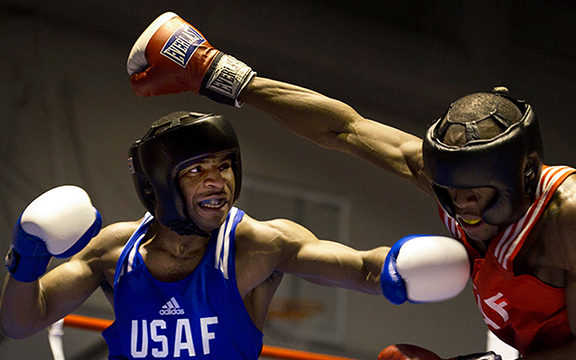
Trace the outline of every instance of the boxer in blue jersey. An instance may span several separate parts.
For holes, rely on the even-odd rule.
[[[465,286],[469,270],[467,256],[462,246],[454,240],[441,237],[427,237],[426,242],[435,242],[438,252],[434,255],[418,246],[421,235],[402,239],[393,248],[381,247],[366,251],[358,251],[339,243],[317,239],[310,231],[289,220],[256,221],[233,205],[240,193],[242,175],[239,146],[232,125],[221,116],[182,112],[176,112],[154,122],[148,133],[130,148],[129,164],[136,190],[147,212],[139,221],[114,223],[100,230],[100,216],[83,190],[73,186],[58,187],[43,194],[28,206],[15,226],[12,245],[6,261],[10,274],[6,282],[0,309],[1,333],[12,338],[25,338],[72,312],[98,288],[103,290],[115,310],[115,322],[102,333],[109,346],[110,359],[202,358],[209,359],[257,359],[262,347],[262,333],[269,305],[284,273],[292,273],[315,283],[354,289],[370,294],[384,294],[395,303],[400,296],[412,301],[435,301],[454,296]],[[71,259],[44,275],[51,257],[67,257],[73,255]],[[444,275],[443,264],[447,269],[462,268],[458,276]],[[428,266],[414,266],[419,256],[426,256]],[[411,278],[405,282],[401,277],[403,272]]]
[[[242,175],[239,146],[232,125],[221,116],[176,111],[154,122],[148,133],[130,148],[129,165],[138,195],[148,212],[139,221],[115,223],[100,230],[100,217],[84,191],[73,186],[58,187],[40,196],[28,206],[15,227],[12,246],[6,263],[10,273],[4,291],[0,311],[0,326],[6,337],[21,338],[29,336],[73,311],[98,288],[102,288],[115,310],[115,322],[102,333],[109,346],[110,359],[202,358],[207,359],[257,359],[262,347],[262,333],[269,305],[284,273],[292,273],[315,283],[354,289],[370,294],[386,293],[390,299],[397,299],[399,291],[404,290],[406,298],[415,301],[434,301],[454,296],[465,286],[469,270],[467,256],[462,246],[452,239],[436,237],[439,253],[434,257],[416,245],[420,235],[401,240],[394,248],[382,247],[367,251],[358,251],[339,243],[317,239],[310,231],[289,220],[256,221],[234,206],[240,192]],[[447,277],[437,272],[438,267],[415,268],[410,265],[419,253],[451,268],[456,264],[463,269],[458,277]],[[52,256],[66,257],[76,253],[71,260],[55,268],[39,279]],[[412,279],[406,283],[399,277],[404,268]],[[430,277],[438,279],[430,291],[418,291],[431,285]],[[452,263],[446,259],[451,251],[454,255]],[[401,262],[401,255],[405,255],[408,261]]]
[[[422,249],[420,236],[412,236],[401,240],[391,248],[385,246],[365,251],[359,251],[339,243],[319,239],[305,228],[289,220],[257,221],[234,206],[241,190],[242,172],[239,146],[233,127],[223,116],[183,112],[175,112],[155,121],[144,137],[134,143],[129,152],[129,166],[138,196],[147,211],[142,219],[112,224],[100,229],[101,219],[85,191],[73,186],[58,187],[41,195],[26,208],[15,226],[6,264],[9,271],[0,307],[0,329],[7,338],[26,338],[74,311],[97,289],[101,288],[114,308],[116,321],[102,333],[109,346],[109,359],[257,359],[262,348],[262,332],[271,300],[285,273],[291,273],[316,284],[342,287],[372,294],[384,294],[392,301],[437,301],[455,296],[465,287],[470,272],[465,248],[453,239],[427,236],[425,241],[438,250],[432,255],[430,245]],[[66,258],[72,256],[70,260],[44,274],[52,257]]]

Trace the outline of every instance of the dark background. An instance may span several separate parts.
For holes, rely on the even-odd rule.
[[[495,86],[506,85],[514,95],[532,104],[540,120],[547,164],[576,164],[572,140],[576,132],[573,119],[575,94],[575,10],[568,3],[552,1],[365,1],[321,0],[235,1],[50,1],[2,0],[0,4],[0,221],[0,250],[3,255],[9,246],[11,228],[24,207],[44,190],[69,182],[86,188],[107,223],[138,218],[144,212],[134,193],[126,165],[126,154],[131,142],[142,136],[152,121],[166,113],[181,109],[225,114],[235,125],[242,145],[245,176],[344,198],[350,203],[350,245],[362,249],[391,244],[407,233],[446,233],[436,215],[434,203],[411,186],[370,165],[343,154],[322,149],[290,133],[250,107],[235,110],[189,93],[142,99],[131,93],[124,64],[133,42],[155,17],[170,9],[200,29],[212,45],[250,64],[260,75],[301,85],[347,102],[364,116],[421,136],[430,122],[441,115],[452,101],[471,92],[489,91]],[[373,360],[383,347],[403,341],[428,347],[444,357],[484,350],[486,329],[469,289],[457,298],[441,304],[391,306],[383,298],[350,292],[348,296],[346,338],[338,346],[306,343],[301,347]],[[4,340],[0,343],[0,358],[50,359],[45,332],[24,341]],[[99,358],[88,354],[101,345],[100,335],[69,329],[64,339],[68,358]],[[111,309],[97,294],[78,312],[111,318]]]

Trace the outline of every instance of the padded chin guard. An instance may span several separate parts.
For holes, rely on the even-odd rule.
[[[190,235],[194,234],[207,235],[190,218],[187,212],[185,202],[179,184],[178,175],[181,170],[205,156],[222,152],[230,152],[233,156],[232,168],[236,184],[234,196],[234,202],[240,194],[242,174],[239,144],[233,126],[223,117],[218,115],[194,113],[183,113],[183,115],[170,120],[155,122],[145,136],[133,144],[129,152],[129,165],[135,187],[140,200],[147,210],[157,218],[161,223],[182,235]]]
[[[498,193],[482,214],[483,221],[494,226],[504,226],[519,220],[531,204],[537,183],[540,177],[543,152],[538,120],[530,105],[512,98],[506,97],[517,105],[524,115],[520,121],[511,125],[502,133],[490,139],[471,140],[460,146],[449,146],[440,141],[443,135],[440,126],[442,118],[438,120],[428,129],[423,142],[423,157],[425,170],[441,205],[450,216],[454,217],[454,205],[448,194],[447,188],[460,189],[486,187],[494,188]],[[539,158],[528,167],[528,157],[532,154],[537,154]]]

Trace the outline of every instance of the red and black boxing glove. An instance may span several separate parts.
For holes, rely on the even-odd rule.
[[[207,40],[198,30],[174,13],[168,12],[156,18],[140,36],[135,43],[130,53],[127,63],[127,69],[130,76],[130,81],[133,91],[139,96],[152,96],[179,93],[189,91],[206,96],[217,102],[239,107],[243,104],[238,101],[238,95],[256,73],[249,66],[229,55],[225,54],[211,46]]]
[[[444,360],[432,352],[423,348],[414,345],[406,344],[397,344],[389,346],[380,352],[377,360]]]
[[[377,360],[444,360],[431,351],[414,345],[406,344],[398,344],[389,346],[380,352]],[[503,360],[500,356],[491,351],[486,353],[478,353],[455,357],[447,360]]]

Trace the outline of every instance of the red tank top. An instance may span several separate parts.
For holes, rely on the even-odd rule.
[[[492,332],[502,340],[515,348],[524,356],[542,350],[558,346],[574,338],[569,326],[566,307],[565,289],[550,286],[531,275],[514,275],[513,270],[513,262],[533,227],[539,219],[557,188],[570,174],[575,173],[576,169],[564,166],[545,167],[537,188],[535,201],[521,219],[510,225],[491,241],[485,258],[481,258],[479,254],[468,242],[463,229],[440,208],[440,214],[445,224],[454,237],[463,242],[473,263],[472,277],[474,295],[480,311],[486,323]]]

